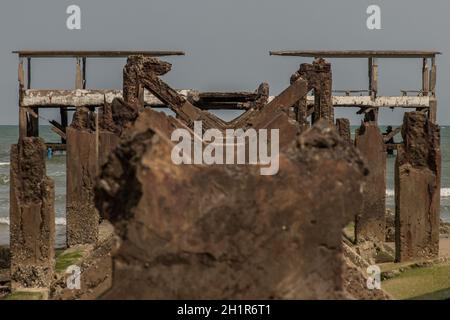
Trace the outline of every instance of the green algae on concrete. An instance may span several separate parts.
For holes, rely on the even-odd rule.
[[[355,239],[355,224],[356,223],[352,222],[348,224],[343,230],[344,235],[350,242],[354,243]]]
[[[75,265],[81,261],[83,257],[83,255],[82,251],[75,251],[71,252],[64,252],[60,254],[60,255],[56,257],[56,262],[55,271],[58,273],[64,272],[69,266],[74,265]]]
[[[409,268],[395,277],[382,282],[382,288],[390,294],[391,294],[394,299],[402,300],[407,299],[425,299],[429,300],[450,299],[450,263],[446,263],[425,267]]]
[[[46,293],[39,291],[17,291],[15,292],[10,294],[5,297],[4,300],[46,300],[48,295]]]

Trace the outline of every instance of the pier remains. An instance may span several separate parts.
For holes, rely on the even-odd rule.
[[[106,298],[223,298],[238,299],[307,298],[311,299],[356,297],[362,291],[344,279],[352,269],[360,286],[367,276],[349,258],[347,245],[342,242],[342,231],[351,221],[355,221],[355,250],[370,262],[377,252],[363,253],[368,247],[382,248],[386,239],[385,203],[386,183],[386,150],[397,149],[395,241],[397,261],[437,257],[439,245],[439,211],[440,167],[439,131],[436,122],[436,51],[275,51],[271,55],[315,58],[312,63],[303,63],[291,77],[289,86],[277,96],[269,96],[269,84],[263,83],[253,92],[204,92],[174,89],[159,77],[171,71],[172,65],[156,57],[184,55],[180,51],[17,51],[19,58],[19,142],[12,148],[11,221],[11,288],[34,287],[55,287],[51,282],[54,266],[54,193],[52,181],[45,176],[45,147],[67,151],[67,245],[73,250],[83,245],[101,252],[100,259],[107,269],[113,243],[101,232],[104,218],[112,223],[123,243],[114,257],[112,287]],[[194,121],[202,121],[204,129],[280,129],[280,174],[272,177],[261,177],[255,167],[215,166],[200,168],[194,165],[181,168],[170,161],[171,133],[176,128],[193,129]],[[402,90],[398,97],[380,96],[378,90],[378,60],[385,58],[422,58],[422,87],[418,90]],[[69,58],[75,61],[75,84],[72,90],[31,89],[31,61],[38,58]],[[88,89],[86,75],[87,58],[124,58],[128,59],[123,71],[123,90]],[[368,59],[368,87],[361,90],[333,90],[331,65],[326,58]],[[38,138],[41,108],[58,108],[61,119],[48,121],[61,139],[60,144],[46,144]],[[378,128],[378,114],[385,108],[408,108],[403,126],[384,136]],[[355,108],[364,119],[352,140],[349,119],[334,119],[335,108]],[[225,109],[245,111],[237,119],[226,122],[209,111]],[[401,132],[404,142],[392,144],[386,143]],[[156,110],[166,107],[176,114],[174,118]],[[96,267],[91,264],[83,272],[91,274]],[[109,283],[106,277],[94,282]],[[69,125],[69,112],[75,113]],[[56,287],[61,288],[61,277]]]
[[[440,134],[439,127],[428,119],[425,114],[418,112],[405,113],[402,132],[404,144],[399,148],[395,166],[396,184],[396,259],[400,262],[422,258],[433,258],[439,255],[440,203],[440,183],[441,167]]]
[[[54,182],[46,176],[45,151],[45,144],[39,137],[27,137],[19,140],[18,144],[11,146],[11,180],[10,191],[11,195],[10,212],[11,224],[10,228],[11,268],[11,289],[47,288],[51,283],[54,271],[55,253],[55,235]]]
[[[431,136],[435,137],[437,104],[436,91],[436,76],[437,72],[436,57],[441,53],[433,51],[273,51],[271,55],[287,57],[312,57],[318,61],[325,58],[346,59],[368,59],[368,89],[333,90],[332,104],[334,108],[358,108],[357,113],[363,116],[361,127],[356,132],[354,142],[365,160],[369,170],[364,191],[363,204],[359,213],[355,218],[355,241],[359,243],[371,241],[377,248],[386,241],[386,223],[385,219],[386,205],[386,149],[399,149],[397,163],[407,162],[405,153],[413,154],[425,147],[417,147],[421,143],[430,143],[430,152],[422,152],[422,158],[427,158],[430,164],[423,167],[431,170],[435,177],[430,192],[421,193],[420,188],[431,183],[425,173],[408,179],[404,172],[396,169],[396,220],[397,232],[396,243],[398,260],[417,259],[425,256],[436,257],[438,253],[439,233],[439,216],[439,201],[440,179],[440,165],[439,138],[423,139],[427,128]],[[401,90],[401,95],[393,97],[380,96],[378,91],[378,67],[380,59],[422,59],[422,87],[417,90]],[[380,131],[378,125],[378,115],[385,108],[402,108],[416,110],[404,119],[416,119],[418,113],[425,123],[418,125],[414,134],[403,135],[404,142],[392,145],[386,143],[392,138],[402,132],[406,133],[411,132],[404,125],[411,125],[410,121],[385,136]],[[314,123],[315,119],[311,118],[304,103],[295,107],[302,123]],[[335,123],[343,136],[348,136],[345,121],[340,119]],[[429,240],[429,250],[420,249]],[[422,199],[421,194],[428,194],[427,199]],[[294,76],[302,74],[302,68]],[[415,237],[421,240],[413,244]],[[375,255],[377,251],[373,250],[370,254]],[[315,96],[316,105],[319,98]],[[411,190],[408,196],[406,189]]]

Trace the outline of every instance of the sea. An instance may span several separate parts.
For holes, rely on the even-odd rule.
[[[10,125],[0,126],[0,245],[9,245],[9,210],[10,206],[9,202],[10,164],[10,146],[18,141],[18,127]],[[52,157],[47,159],[47,175],[55,181],[56,237],[56,243],[57,247],[65,247],[65,231],[66,221],[65,217],[66,197],[66,160],[65,153],[61,152],[55,152]],[[441,218],[446,222],[450,222],[450,127],[442,126],[441,132],[442,168],[441,199]],[[394,168],[395,156],[389,156],[387,160],[387,189],[386,194],[387,198],[386,207],[395,210],[394,189]],[[59,143],[60,138],[51,130],[50,126],[40,126],[40,136],[47,142]],[[384,132],[387,129],[381,125],[380,129]],[[353,134],[357,127],[353,126],[352,129]],[[400,142],[397,136],[395,142]]]

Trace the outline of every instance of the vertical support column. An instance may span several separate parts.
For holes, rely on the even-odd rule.
[[[307,102],[307,97],[306,95],[298,101],[294,106],[295,120],[299,123],[301,130],[302,131],[306,130],[309,126],[307,120],[308,115],[307,113],[308,109]],[[291,85],[297,81],[301,76],[299,72],[297,72],[292,75],[290,79],[290,83]]]
[[[378,66],[377,59],[372,57],[371,56],[368,60],[369,72],[369,90],[371,97],[372,100],[375,100],[377,96],[378,86]],[[365,120],[368,121],[373,121],[377,122],[378,120],[378,109],[373,109],[371,110],[365,114]]]
[[[45,156],[46,146],[42,139],[34,137],[24,137],[16,144],[11,147],[11,175],[10,198],[10,217],[11,225],[10,229],[11,257],[11,286],[13,290],[24,288],[47,288],[53,279],[54,265],[55,214],[54,205],[54,182],[46,174]]]
[[[67,108],[63,107],[60,108],[61,126],[65,129],[63,130],[67,130],[68,124],[68,115]],[[62,138],[61,137],[61,142],[62,144],[66,144],[66,139]]]
[[[422,75],[422,92],[423,96],[428,96],[429,92],[430,80],[430,72],[428,64],[428,60],[427,58],[423,58]]]
[[[67,242],[68,246],[80,244],[95,244],[98,239],[99,214],[94,206],[94,188],[98,165],[96,147],[96,134],[87,130],[75,128],[72,126],[67,128],[66,134],[67,138],[67,224]]]
[[[97,172],[99,172],[100,167],[100,163],[99,159],[100,159],[99,155],[100,149],[100,132],[99,119],[99,115],[98,108],[95,113],[94,111],[95,121],[95,155],[97,162]]]
[[[82,60],[82,88],[85,89],[86,89],[87,82],[86,81],[86,57],[83,57]]]
[[[79,244],[95,244],[98,239],[100,217],[94,205],[94,187],[98,171],[97,144],[94,113],[83,107],[82,107],[77,109],[70,127],[66,129],[67,144],[66,148],[67,152],[67,216],[67,223],[66,230],[68,247]]]
[[[437,107],[436,90],[437,72],[436,59],[434,56],[432,59],[432,63],[430,73],[430,77],[429,81],[430,85],[429,88],[431,93],[429,111],[429,119],[432,123],[436,123],[437,119]]]
[[[25,86],[24,65],[23,60],[21,57],[18,67],[18,71],[19,93],[19,140],[27,136],[27,114],[26,109],[22,107],[23,96],[24,94]]]
[[[31,59],[29,56],[27,59],[27,89],[31,89]]]
[[[36,107],[31,109],[35,113],[33,114],[27,113],[27,136],[32,137],[38,137],[39,135],[39,108]],[[29,56],[27,59],[27,89],[31,89],[31,59]]]
[[[332,77],[331,64],[321,58],[317,58],[312,64],[301,64],[297,74],[308,82],[308,91],[314,90],[314,96],[315,100],[314,107],[314,111],[311,117],[313,124],[320,119],[326,119],[330,125],[334,125],[334,108],[332,102]],[[301,107],[305,107],[304,101]]]
[[[383,243],[385,240],[385,212],[386,190],[386,147],[381,133],[376,122],[363,122],[356,135],[355,144],[366,161],[366,164],[369,170],[369,174],[366,179],[366,184],[363,193],[363,205],[359,214],[356,218],[355,229],[355,238],[358,243],[365,241],[372,241],[376,243]]]
[[[82,58],[77,57],[76,60],[76,74],[75,85],[75,89],[82,89],[83,87],[83,79],[81,63]]]
[[[144,90],[139,81],[138,73],[144,62],[143,63],[144,58],[141,56],[129,56],[123,70],[123,97],[124,101],[130,105],[143,107],[142,103],[144,92]]]
[[[417,259],[438,257],[439,251],[440,207],[441,154],[440,149],[440,132],[439,127],[430,121],[424,113],[420,112],[405,113],[402,133],[404,144],[399,148],[395,168],[396,215],[395,220],[396,230],[395,234],[396,250],[396,260],[400,262]]]
[[[369,90],[371,94],[372,99],[374,99],[377,97],[378,85],[378,63],[376,58],[372,57],[368,59],[369,67]]]
[[[435,97],[436,95],[436,90],[437,72],[436,59],[434,56],[431,60],[430,81],[430,85],[429,85],[432,96]]]
[[[350,123],[349,119],[343,118],[339,118],[337,119],[336,120],[336,127],[340,136],[348,143],[351,144],[353,144],[353,142],[351,138],[351,134]]]
[[[332,102],[332,77],[331,64],[327,62],[323,59],[317,59],[313,64],[317,73],[319,77],[319,86],[317,94],[320,97],[315,101],[319,103],[319,118],[328,120],[331,126],[334,124],[334,108]]]

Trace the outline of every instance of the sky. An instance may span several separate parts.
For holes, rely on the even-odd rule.
[[[173,64],[172,71],[163,78],[174,88],[207,91],[254,91],[261,82],[268,81],[272,95],[276,95],[289,85],[289,79],[301,63],[312,61],[308,58],[269,56],[269,51],[290,49],[305,50],[435,50],[444,53],[437,59],[438,73],[437,89],[438,101],[438,122],[443,125],[450,125],[450,91],[446,88],[450,83],[450,18],[450,0],[338,0],[115,0],[2,0],[0,6],[0,97],[0,124],[17,124],[18,110],[17,56],[11,51],[28,49],[41,50],[184,50],[187,56],[166,58]],[[421,86],[421,59],[404,60],[380,59],[379,95],[400,95],[400,90],[419,90]],[[44,89],[67,89],[75,87],[75,59],[59,60],[40,59],[32,61],[32,87]],[[125,59],[89,59],[87,63],[87,87],[94,89],[119,89],[122,85],[122,69]],[[333,90],[368,89],[367,61],[363,59],[351,60],[331,59],[333,74]],[[382,30],[369,30],[366,25],[367,15],[366,10],[369,5],[380,5]],[[69,30],[66,26],[68,5],[78,5],[81,9],[81,30]],[[404,110],[383,110],[380,115],[380,124],[399,124]],[[345,110],[336,110],[336,117],[349,117],[354,125],[359,123],[360,116],[355,115],[357,109]],[[58,114],[46,111],[44,117],[59,120]]]

